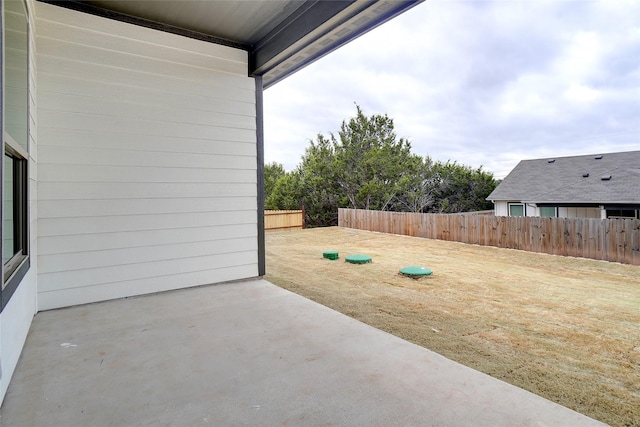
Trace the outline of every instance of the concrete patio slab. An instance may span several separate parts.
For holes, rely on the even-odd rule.
[[[358,426],[598,426],[603,424],[523,390],[456,363],[430,351],[376,329],[261,280],[175,291],[39,313],[35,318],[20,361],[0,412],[0,425],[7,426],[195,426],[200,425],[327,426],[345,425]]]

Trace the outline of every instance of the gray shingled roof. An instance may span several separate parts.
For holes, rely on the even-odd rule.
[[[640,151],[601,154],[602,159],[597,159],[600,155],[590,155],[524,160],[520,162],[487,198],[487,200],[520,201],[532,203],[573,203],[596,204],[640,204]],[[611,180],[602,180],[603,176],[611,176]],[[588,177],[582,176],[588,173]]]

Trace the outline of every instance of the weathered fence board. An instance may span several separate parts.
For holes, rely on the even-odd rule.
[[[268,210],[264,212],[264,226],[266,231],[273,230],[287,230],[304,229],[304,210]]]
[[[425,214],[345,209],[339,209],[339,226],[374,231],[475,244],[567,256],[581,257],[636,265],[640,265],[640,220],[636,219],[551,218],[529,217],[497,217],[492,215],[471,213],[465,214]]]

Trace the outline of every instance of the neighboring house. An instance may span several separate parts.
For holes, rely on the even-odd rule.
[[[263,90],[365,32],[415,5],[417,1],[323,1],[289,0],[249,1],[66,1],[2,0],[1,45],[3,164],[2,206],[3,276],[0,297],[0,402],[7,388],[35,313],[41,310],[265,275],[263,211]]]
[[[522,160],[486,199],[494,203],[496,216],[515,216],[611,218],[640,218],[640,151],[623,152],[527,160]]]

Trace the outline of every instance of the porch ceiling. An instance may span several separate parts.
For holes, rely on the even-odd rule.
[[[250,56],[249,75],[262,75],[264,87],[266,88],[339,47],[424,0],[337,0],[333,1],[303,0],[234,1],[182,0],[105,0],[69,1],[41,0],[58,5],[193,37],[218,42],[247,50]]]

